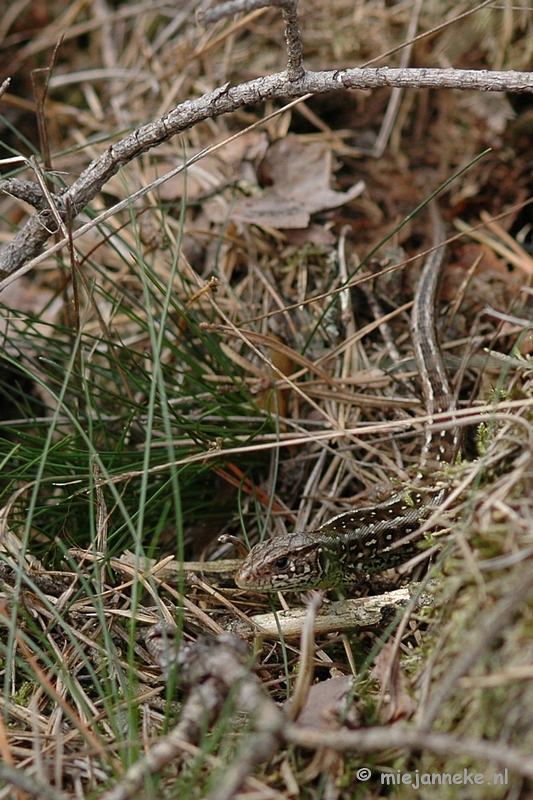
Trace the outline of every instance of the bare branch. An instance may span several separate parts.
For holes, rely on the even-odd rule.
[[[148,775],[158,773],[168,764],[184,754],[184,744],[199,741],[206,725],[210,725],[217,717],[231,692],[235,692],[235,706],[252,717],[253,725],[238,756],[217,780],[216,790],[209,796],[210,800],[230,800],[255,766],[272,755],[279,746],[284,720],[282,713],[264,692],[259,680],[249,669],[248,648],[240,638],[228,634],[218,637],[201,636],[196,642],[177,647],[174,640],[175,628],[159,623],[149,631],[146,638],[147,648],[168,678],[177,664],[180,682],[189,692],[182,710],[180,722],[165,736],[159,739],[142,759],[133,764],[117,784],[100,796],[100,800],[128,800],[136,794]]]
[[[403,87],[515,92],[533,92],[533,73],[507,71],[436,69],[360,69],[356,68],[323,72],[306,72],[300,80],[291,82],[285,72],[252,80],[236,87],[224,86],[194,101],[187,101],[158,119],[141,127],[109,148],[89,165],[66,193],[70,200],[74,219],[119,169],[140,155],[204,120],[233,112],[245,105],[255,105],[274,99],[284,99],[341,90],[386,87]],[[49,211],[43,211],[39,217],[32,217],[14,239],[0,250],[0,277],[5,277],[19,270],[25,262],[39,255],[51,232],[57,227]]]
[[[49,204],[40,186],[36,183],[32,181],[13,178],[0,181],[0,191],[4,192],[18,199],[25,201],[39,211],[49,208]],[[55,196],[56,201],[60,199]]]
[[[285,24],[285,35],[287,47],[288,60],[287,65],[287,75],[290,81],[298,81],[304,76],[305,72],[303,65],[303,57],[300,31],[298,25],[298,19],[296,9],[296,2],[291,3],[287,3],[287,7],[282,9],[282,13]]]
[[[315,728],[303,727],[293,723],[287,723],[283,732],[286,741],[295,745],[309,749],[329,747],[343,753],[352,752],[373,752],[398,748],[405,750],[413,750],[418,749],[443,755],[469,756],[485,759],[513,770],[526,777],[533,777],[533,760],[530,755],[508,746],[506,742],[491,742],[480,740],[458,738],[448,734],[409,728],[402,724],[385,727],[364,728],[357,730],[349,730],[345,728],[335,731],[321,731]]]

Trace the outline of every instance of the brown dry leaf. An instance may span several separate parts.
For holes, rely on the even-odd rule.
[[[353,678],[349,676],[337,676],[313,685],[310,687],[306,701],[302,710],[297,719],[297,724],[306,727],[312,727],[324,730],[337,728],[346,710],[346,705],[349,694],[353,687]],[[360,724],[359,714],[356,706],[352,704],[346,717],[346,723],[351,727],[355,727]]]
[[[507,276],[509,271],[502,259],[498,257],[490,247],[476,243],[465,243],[461,251],[459,263],[464,270],[468,269],[481,254],[482,257],[476,271],[478,275],[483,274]]]
[[[395,646],[395,642],[391,640],[385,644],[376,659],[371,673],[382,685],[382,692],[388,690],[385,702],[381,710],[381,716],[384,723],[410,718],[416,709],[416,704],[407,690],[408,683],[400,667],[397,648]]]
[[[303,142],[297,135],[289,135],[284,139],[275,142],[268,150],[263,167],[273,183],[267,188],[261,198],[251,198],[237,204],[231,213],[233,217],[244,222],[280,229],[305,228],[309,225],[311,214],[327,209],[338,207],[360,195],[364,188],[364,181],[359,181],[347,192],[336,192],[330,188],[332,165],[332,157],[331,146],[326,142]]]
[[[261,382],[259,393],[257,397],[257,403],[258,407],[264,409],[272,407],[276,409],[276,413],[281,417],[286,416],[287,410],[287,396],[288,392],[287,388],[281,389],[277,387],[275,403],[272,395],[275,384],[273,384],[271,374],[265,374]],[[286,350],[279,350],[275,348],[270,348],[268,354],[274,367],[278,369],[283,375],[291,375],[294,370],[294,363]],[[274,334],[270,332],[270,337],[278,341],[282,341]],[[282,429],[286,430],[286,426],[282,424]]]

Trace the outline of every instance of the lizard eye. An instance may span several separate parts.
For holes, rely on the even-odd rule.
[[[276,569],[282,570],[286,569],[289,563],[289,559],[286,557],[281,557],[276,560],[275,565]]]

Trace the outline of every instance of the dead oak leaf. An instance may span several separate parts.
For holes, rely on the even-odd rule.
[[[364,181],[359,181],[348,192],[338,192],[330,188],[332,165],[332,154],[330,145],[325,142],[303,142],[295,135],[290,135],[276,142],[268,149],[263,166],[263,170],[273,183],[265,189],[261,198],[250,198],[236,204],[231,215],[240,221],[268,227],[284,229],[308,228],[311,215],[320,211],[341,206],[359,196],[364,188]]]

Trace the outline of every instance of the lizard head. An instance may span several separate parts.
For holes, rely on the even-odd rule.
[[[338,583],[333,565],[335,560],[327,547],[317,538],[305,533],[293,533],[261,543],[253,547],[235,576],[237,587],[261,592],[288,591],[299,591],[329,587]]]

